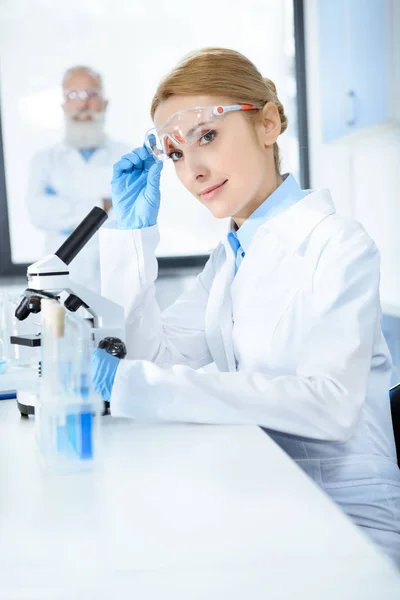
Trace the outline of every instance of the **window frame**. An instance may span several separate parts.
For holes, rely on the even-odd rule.
[[[304,0],[293,0],[293,5],[295,48],[295,69],[297,92],[297,113],[299,148],[300,182],[303,189],[308,189],[310,185],[309,158],[307,112],[305,52],[304,23]],[[12,262],[12,255],[9,220],[7,204],[7,195],[1,119],[1,103],[0,105],[0,231],[0,277],[14,277],[25,276],[28,264],[16,264]],[[163,257],[158,257],[159,272],[192,268],[202,268],[210,255],[193,255],[183,256]]]

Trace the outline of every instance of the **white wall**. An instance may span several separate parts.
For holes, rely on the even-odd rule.
[[[60,83],[64,70],[74,64],[89,64],[102,72],[110,101],[108,128],[110,136],[134,147],[142,143],[145,131],[151,126],[149,111],[152,96],[160,79],[188,51],[209,45],[228,46],[243,52],[256,63],[265,76],[275,80],[281,99],[289,114],[289,129],[281,139],[284,169],[298,173],[298,154],[297,133],[294,124],[295,106],[295,82],[293,74],[294,49],[291,18],[292,0],[247,0],[244,11],[242,0],[204,0],[200,2],[153,0],[70,0],[63,2],[48,0],[14,0],[0,5],[1,92],[6,175],[14,262],[31,262],[43,254],[42,235],[32,227],[25,211],[27,188],[27,173],[32,156],[38,149],[52,144],[62,137],[62,121]],[[216,243],[228,225],[216,220],[184,190],[173,174],[172,165],[168,165],[162,176],[162,206],[160,216],[161,242],[158,252],[159,256],[207,253]]]
[[[328,144],[322,143],[322,136],[319,81],[322,76],[319,64],[318,15],[318,0],[305,0],[306,59],[311,182],[313,189],[330,188],[338,212],[353,217],[361,222],[378,245],[381,255],[381,299],[384,312],[400,316],[400,269],[399,265],[400,249],[400,126],[395,124],[389,124]],[[399,45],[400,3],[395,0],[396,18],[391,20],[391,26],[398,31],[392,49],[392,59],[397,59],[389,67],[399,80],[400,49]],[[392,102],[396,100],[391,86]],[[389,80],[392,87],[394,79],[393,75]],[[373,93],[373,81],[371,81],[371,93]],[[400,105],[399,97],[396,105]]]

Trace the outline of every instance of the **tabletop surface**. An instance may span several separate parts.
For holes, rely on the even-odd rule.
[[[39,600],[124,598],[182,600],[245,599],[370,600],[400,598],[400,575],[391,562],[370,543],[262,430],[255,427],[237,427],[139,424],[109,417],[102,418],[103,461],[96,472],[49,476],[41,470],[37,455],[33,419],[21,420],[14,401],[1,401],[0,406],[0,600],[35,599]]]

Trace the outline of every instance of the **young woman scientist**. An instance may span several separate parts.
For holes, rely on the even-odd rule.
[[[110,401],[112,414],[140,419],[223,424],[256,424],[266,429],[271,437],[332,497],[358,526],[400,564],[400,472],[397,466],[388,394],[392,364],[380,327],[379,253],[361,225],[337,215],[328,190],[303,191],[291,174],[280,175],[277,138],[287,128],[287,119],[272,82],[263,78],[254,65],[241,54],[227,49],[206,49],[187,56],[159,85],[150,110],[156,128],[147,133],[145,145],[124,156],[114,167],[113,202],[116,222],[102,231],[102,274],[104,294],[125,306],[128,356],[122,361],[99,349],[94,352],[94,383],[103,398]],[[155,299],[157,219],[160,202],[159,181],[164,158],[170,158],[183,185],[218,218],[231,217],[230,232],[215,249],[195,284],[161,315]],[[219,373],[197,370],[214,361]]]

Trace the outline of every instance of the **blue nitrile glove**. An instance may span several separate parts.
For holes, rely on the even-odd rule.
[[[155,159],[146,146],[142,146],[123,156],[120,161],[115,164],[113,169],[112,190],[112,203],[118,228],[125,229],[138,229],[155,225],[157,221],[160,203],[160,179],[163,163]]]
[[[105,401],[109,402],[110,400],[116,373],[120,360],[120,359],[97,347],[92,354],[93,384],[95,389]]]

